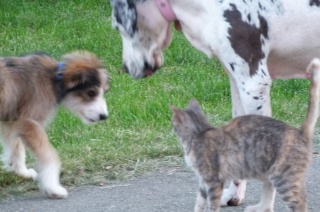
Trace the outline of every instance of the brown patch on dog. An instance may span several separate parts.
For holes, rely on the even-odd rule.
[[[261,39],[263,37],[267,39],[268,37],[268,26],[267,22],[263,16],[259,15],[260,27],[257,27],[246,22],[242,21],[241,14],[234,4],[231,4],[232,9],[224,11],[224,16],[231,26],[228,31],[229,33],[229,39],[233,49],[249,66],[250,70],[250,74],[251,76],[255,75],[258,69],[259,63],[260,60],[266,57],[266,56],[262,50],[263,43]]]

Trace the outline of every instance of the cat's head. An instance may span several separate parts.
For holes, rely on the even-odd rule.
[[[191,99],[187,108],[183,110],[183,109],[176,108],[175,106],[170,106],[172,111],[172,119],[171,119],[173,127],[175,132],[179,137],[190,136],[197,134],[210,127],[211,127],[210,123],[209,123],[204,114],[197,100],[195,99]]]

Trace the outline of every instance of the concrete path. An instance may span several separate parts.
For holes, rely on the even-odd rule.
[[[17,212],[21,211],[26,212],[189,212],[193,211],[196,196],[197,186],[197,181],[193,172],[183,168],[172,168],[152,173],[136,179],[102,187],[94,186],[69,189],[69,198],[62,200],[51,200],[44,197],[40,192],[29,195],[26,197],[14,197],[0,201],[0,212]],[[309,172],[307,183],[309,212],[320,212],[320,155],[314,155],[312,165]],[[250,181],[247,187],[246,198],[243,204],[237,207],[225,207],[220,210],[223,212],[234,212],[243,211],[246,206],[256,204],[259,200],[261,189],[261,183],[257,181]],[[288,211],[282,201],[277,197],[275,205],[275,211]]]

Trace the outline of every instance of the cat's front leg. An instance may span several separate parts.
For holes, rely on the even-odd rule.
[[[223,189],[223,181],[222,183],[217,180],[206,184],[207,189],[207,193],[208,211],[213,212],[219,212],[220,210],[220,205],[221,197]]]
[[[222,206],[233,205],[231,206],[239,205],[245,197],[246,185],[246,181],[244,180],[235,180],[231,182],[229,188],[223,190],[222,199],[221,197],[220,205]]]

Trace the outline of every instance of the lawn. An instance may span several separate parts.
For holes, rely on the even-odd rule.
[[[166,63],[162,69],[152,77],[140,80],[134,80],[122,71],[121,53],[122,47],[121,40],[118,32],[111,27],[111,8],[108,0],[81,0],[75,1],[59,0],[22,0],[18,1],[2,0],[0,4],[0,56],[18,55],[30,52],[41,51],[47,52],[58,59],[64,54],[74,50],[87,50],[95,53],[102,59],[112,79],[110,91],[105,95],[110,115],[109,119],[105,122],[90,126],[83,124],[69,112],[60,107],[56,116],[46,130],[50,140],[59,153],[62,163],[61,181],[64,186],[76,186],[88,184],[104,184],[133,177],[166,166],[183,166],[182,151],[172,129],[170,118],[171,114],[169,104],[184,108],[192,97],[198,99],[212,124],[220,126],[231,119],[231,106],[228,77],[225,73],[217,60],[208,59],[205,55],[194,49],[179,32],[175,32],[172,44],[165,52]],[[272,91],[273,116],[285,121],[298,127],[306,115],[308,96],[308,81],[303,80],[274,81]],[[38,189],[35,182],[23,179],[5,171],[0,164],[0,196],[5,196],[24,193]],[[32,155],[28,155],[28,167],[34,167],[35,163]]]

